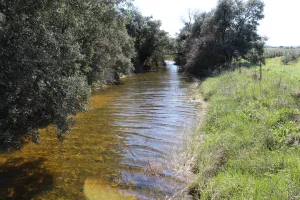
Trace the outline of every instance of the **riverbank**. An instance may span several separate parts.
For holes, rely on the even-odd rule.
[[[300,104],[300,62],[294,63],[287,66],[282,66],[279,58],[267,59],[267,64],[263,68],[263,79],[258,81],[259,68],[255,67],[242,69],[240,74],[239,70],[224,73],[219,76],[207,78],[198,88],[198,93],[208,104],[206,117],[199,129],[195,131],[188,145],[193,154],[194,160],[193,172],[197,175],[191,187],[191,193],[198,199],[298,199],[300,194],[300,159],[299,155],[300,151],[299,143],[300,139],[300,113],[298,109]]]

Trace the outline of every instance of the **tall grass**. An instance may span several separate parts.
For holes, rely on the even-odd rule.
[[[257,68],[243,69],[241,73],[237,71],[225,72],[219,76],[206,79],[200,87],[203,98],[207,100],[209,104],[207,116],[198,133],[204,135],[202,142],[191,142],[197,156],[195,167],[197,178],[192,187],[196,199],[296,199],[300,197],[300,123],[300,111],[298,110],[300,103],[300,64],[298,63],[289,68],[282,67],[279,59],[267,59],[267,64],[263,72],[263,78],[260,82],[255,76]]]

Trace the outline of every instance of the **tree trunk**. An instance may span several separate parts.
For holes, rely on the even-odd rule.
[[[260,61],[260,76],[259,80],[262,80],[262,65]]]

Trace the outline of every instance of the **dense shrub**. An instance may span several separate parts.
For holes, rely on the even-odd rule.
[[[130,1],[124,0],[119,1],[101,0],[46,0],[42,1],[34,0],[21,1],[17,0],[2,0],[0,4],[0,148],[20,147],[26,137],[34,142],[39,143],[38,129],[52,124],[56,126],[59,139],[63,139],[63,133],[68,131],[73,121],[71,117],[77,113],[85,110],[91,91],[91,86],[115,83],[122,74],[129,74],[133,72],[133,61],[135,57],[139,58],[142,64],[153,55],[163,55],[162,51],[168,42],[168,34],[160,30],[160,22],[140,16],[143,21],[141,26],[137,28],[137,33],[132,34],[126,26],[136,19],[122,7]],[[163,56],[158,57],[162,60]]]
[[[59,139],[62,133],[67,131],[70,123],[69,115],[74,115],[78,112],[83,111],[87,102],[90,92],[85,76],[80,73],[78,63],[84,58],[80,51],[80,46],[76,41],[73,27],[63,21],[68,13],[60,11],[61,6],[58,2],[52,1],[41,2],[37,1],[0,1],[0,12],[2,15],[0,34],[0,98],[1,102],[0,107],[0,147],[19,146],[24,138],[29,138],[38,143],[38,128],[45,126],[49,124],[53,124],[57,126]]]
[[[268,58],[280,57],[283,56],[283,55],[285,51],[284,49],[276,48],[266,48],[264,54],[265,57]]]
[[[264,47],[264,43],[262,42],[256,42],[253,44],[253,48],[251,49],[250,50],[246,56],[246,59],[252,64],[256,65],[261,64],[265,64]]]
[[[300,55],[300,49],[298,48],[265,48],[265,50],[264,54],[265,58],[272,58],[284,56],[284,55],[289,53],[298,56]]]
[[[198,76],[205,76],[209,71],[213,71],[221,66],[227,65],[231,63],[235,55],[246,58],[246,56],[251,49],[259,47],[263,40],[257,33],[258,21],[264,17],[263,13],[264,5],[262,1],[258,0],[251,0],[247,2],[228,0],[220,0],[215,10],[207,13],[202,13],[194,16],[194,23],[185,23],[185,27],[182,29],[177,38],[177,47],[178,55],[176,59],[177,64],[181,65],[183,70]],[[263,59],[261,48],[257,49],[257,53],[260,53],[259,58]]]
[[[153,67],[158,67],[159,64],[163,67],[165,54],[167,54],[171,48],[171,44],[167,32],[160,30],[161,24],[160,20],[155,20],[151,17],[145,17],[141,15],[142,14],[135,10],[130,14],[128,22],[126,26],[129,34],[134,40],[134,44],[136,52],[136,54],[133,60],[135,71],[136,73],[144,71]]]
[[[282,57],[281,60],[284,65],[286,65],[291,62],[297,60],[297,59],[300,55],[300,51],[295,50],[293,51],[286,51]]]

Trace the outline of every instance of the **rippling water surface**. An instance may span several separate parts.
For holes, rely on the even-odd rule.
[[[52,127],[42,130],[41,145],[28,144],[21,151],[8,153],[0,156],[0,199],[44,199],[86,199],[90,200],[107,199],[162,199],[172,196],[178,192],[184,184],[184,180],[172,170],[172,164],[173,150],[181,144],[182,134],[187,127],[195,121],[196,106],[188,100],[188,84],[181,75],[177,73],[176,66],[170,64],[165,71],[148,73],[136,75],[124,79],[122,85],[112,86],[100,92],[94,94],[91,99],[92,105],[90,111],[77,117],[77,123],[73,128],[69,139],[62,144],[57,141]]]

